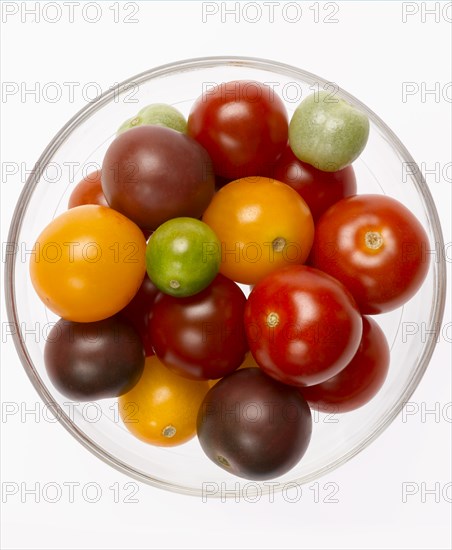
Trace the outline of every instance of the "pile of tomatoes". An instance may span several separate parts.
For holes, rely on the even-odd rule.
[[[81,181],[71,194],[68,210],[53,220],[38,237],[30,264],[32,284],[45,305],[60,317],[48,336],[44,354],[49,379],[62,394],[76,401],[117,397],[123,423],[135,436],[152,445],[169,446],[181,444],[197,435],[205,454],[226,471],[250,479],[269,479],[283,474],[300,461],[308,446],[312,432],[311,407],[343,413],[365,405],[382,387],[389,367],[389,346],[373,315],[393,310],[414,296],[428,272],[428,237],[417,219],[400,203],[384,195],[359,195],[352,163],[366,146],[369,124],[366,116],[350,104],[321,93],[304,99],[289,121],[283,102],[270,87],[255,81],[226,82],[204,92],[193,105],[187,121],[173,106],[152,104],[122,125],[103,158],[102,168]]]

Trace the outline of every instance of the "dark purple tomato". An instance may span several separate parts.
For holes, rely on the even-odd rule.
[[[130,390],[139,380],[144,367],[145,355],[141,339],[132,325],[117,315],[101,321],[82,323],[59,319],[48,335],[44,352],[44,359],[47,372],[52,383],[62,394],[73,400],[94,400],[119,396]]]
[[[149,319],[155,299],[159,292],[157,288],[146,273],[143,281],[137,293],[131,301],[119,314],[127,319],[135,328],[141,337],[145,350],[146,357],[154,354],[149,332]]]
[[[217,379],[231,373],[241,365],[248,349],[243,321],[246,299],[241,289],[232,281],[222,275],[218,275],[207,288],[193,296],[182,298],[163,294],[159,294],[154,303],[150,323],[151,339],[155,353],[165,365],[179,375],[198,380]]]
[[[164,127],[147,125],[133,128],[119,135],[110,145],[105,155],[102,168],[102,187],[106,198],[110,206],[128,217],[143,229],[153,230],[169,219],[182,216],[200,218],[212,198],[215,188],[215,178],[211,160],[205,149],[191,137],[174,130]]]
[[[354,195],[357,190],[355,174],[352,166],[350,165],[343,169],[335,172],[325,172],[299,160],[293,153],[289,145],[275,164],[271,173],[272,177],[289,185],[298,192],[308,205],[315,222],[329,207],[345,197]]]
[[[221,380],[209,390],[199,410],[197,424],[197,432],[201,446],[208,457],[224,470],[241,477],[254,480],[264,480],[281,476],[297,464],[305,453],[310,441],[312,429],[311,413],[308,405],[297,389],[283,384],[269,377],[256,367],[239,370]]]
[[[363,316],[363,335],[357,352],[349,364],[340,372],[331,378],[320,384],[300,389],[302,394],[310,404],[325,412],[336,412],[341,413],[350,411],[360,407],[368,402],[375,396],[382,386],[386,378],[389,367],[390,357],[390,350],[385,335],[375,320]]]

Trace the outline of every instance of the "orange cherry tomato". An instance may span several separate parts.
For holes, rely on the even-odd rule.
[[[175,446],[183,443],[194,437],[196,433],[196,423],[199,408],[209,388],[208,381],[197,381],[182,377],[172,372],[155,356],[146,358],[143,374],[138,383],[127,393],[121,396],[118,401],[120,415],[125,425],[131,433],[143,441],[158,446]]]
[[[201,219],[213,229],[222,243],[220,272],[236,282],[247,284],[255,284],[266,275],[287,265],[304,263],[310,251],[314,235],[314,225],[311,213],[306,203],[296,191],[286,184],[270,178],[256,176],[243,178],[230,182],[217,192]]]
[[[105,206],[109,206],[102,189],[101,182],[101,170],[97,170],[94,172],[89,174],[78,183],[72,192],[69,199],[68,204],[68,209],[85,204],[96,204]]]
[[[32,283],[38,295],[47,307],[66,320],[82,322],[98,321],[114,315],[128,304],[136,293],[142,282],[145,272],[145,257],[146,241],[140,229],[134,223],[118,212],[105,206],[93,205],[84,205],[70,209],[53,220],[42,232],[37,239],[30,260],[30,273]]]

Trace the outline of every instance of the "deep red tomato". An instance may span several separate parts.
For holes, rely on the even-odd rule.
[[[89,174],[78,183],[72,192],[69,199],[68,204],[68,209],[87,204],[96,204],[105,206],[109,206],[103,192],[101,184],[101,170],[97,170],[94,172]]]
[[[289,145],[277,161],[271,173],[272,177],[289,185],[298,192],[308,205],[314,220],[315,221],[331,206],[343,198],[349,196],[356,194],[357,188],[355,174],[352,166],[350,165],[343,169],[335,172],[325,172],[299,160],[293,153]]]
[[[142,283],[132,301],[119,313],[131,323],[140,335],[146,352],[146,356],[150,356],[154,354],[149,332],[149,320],[153,304],[159,292],[157,288],[146,273]]]
[[[302,394],[310,404],[325,412],[343,413],[359,408],[368,402],[375,396],[382,386],[388,373],[390,358],[390,350],[385,335],[375,320],[368,317],[363,317],[363,335],[357,352],[349,364],[338,374],[320,384],[304,388],[300,390]]]
[[[288,140],[288,118],[284,104],[271,87],[255,81],[242,80],[223,83],[204,92],[195,102],[188,118],[188,133],[204,146],[213,161],[215,174],[228,178],[236,179],[247,176],[264,175],[283,151]]]
[[[255,285],[248,299],[245,311],[245,325],[250,349],[258,365],[269,375],[282,382],[302,387],[320,383],[337,374],[350,362],[357,350],[362,336],[362,319],[357,306],[351,295],[341,283],[321,271],[302,265],[294,265],[274,272],[264,278]]]
[[[322,216],[317,225],[311,256],[312,265],[328,273],[342,282],[351,291],[363,314],[376,314],[392,310],[402,305],[416,293],[427,275],[429,264],[429,242],[427,234],[418,220],[407,208],[393,198],[381,195],[358,195],[341,200],[335,204]]]
[[[219,274],[206,289],[190,297],[181,298],[163,294],[159,294],[154,303],[150,323],[150,333],[155,353],[163,363],[176,373],[194,379],[217,379],[231,373],[241,365],[248,350],[245,333],[243,318],[246,299],[241,289],[234,282]]]

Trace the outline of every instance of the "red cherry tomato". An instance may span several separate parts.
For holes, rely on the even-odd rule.
[[[376,314],[392,310],[402,305],[416,293],[427,275],[429,264],[429,242],[427,234],[418,220],[407,208],[393,198],[381,195],[358,195],[341,200],[331,207],[321,218],[317,224],[314,243],[311,253],[311,261],[313,266],[328,273],[342,282],[351,291],[363,314]]]
[[[213,161],[215,174],[228,178],[236,179],[248,176],[264,175],[283,151],[288,139],[288,119],[284,104],[271,87],[255,81],[242,80],[223,83],[205,92],[195,101],[188,118],[188,133],[204,146]]]
[[[335,172],[325,172],[299,160],[293,153],[289,145],[277,161],[271,173],[272,177],[289,185],[298,192],[308,205],[315,223],[327,209],[342,198],[356,194],[357,188],[355,174],[352,166],[350,165],[343,169]]]
[[[150,279],[146,273],[143,281],[135,296],[127,306],[122,310],[120,314],[127,319],[134,327],[140,335],[145,349],[146,356],[150,356],[154,354],[149,332],[149,319],[151,314],[154,301],[159,292],[157,288]]]
[[[259,366],[269,375],[282,382],[302,387],[321,383],[339,372],[350,362],[357,350],[362,336],[362,319],[356,304],[349,292],[340,282],[320,271],[306,266],[294,265],[274,272],[264,278],[255,285],[248,299],[245,311],[245,324],[250,350]]]
[[[390,357],[390,350],[385,335],[374,319],[363,316],[363,335],[357,352],[349,364],[338,374],[320,384],[304,388],[300,390],[302,394],[310,404],[325,412],[347,412],[359,408],[371,400],[381,388],[386,378],[389,367]]]
[[[78,183],[72,192],[68,202],[68,208],[70,209],[80,205],[91,204],[96,204],[105,206],[109,206],[102,189],[101,182],[101,170],[97,170],[94,172],[89,174]]]
[[[151,338],[155,353],[164,364],[179,375],[194,379],[218,379],[236,370],[242,363],[248,348],[244,330],[243,317],[246,298],[240,288],[234,282],[219,274],[207,288],[195,295],[183,298],[160,294],[155,301],[150,322]]]

